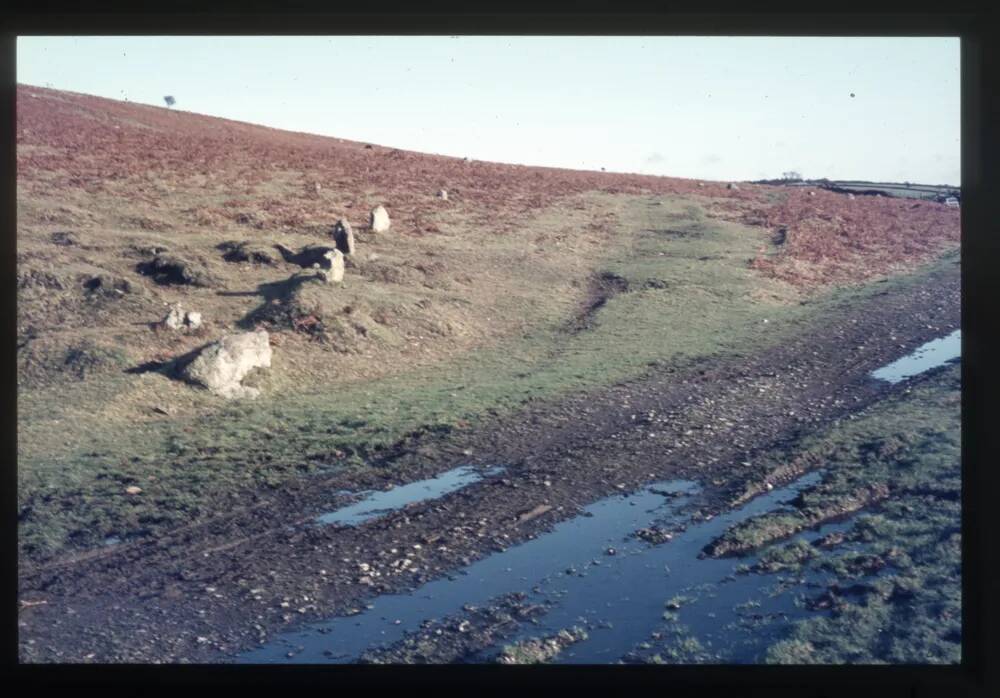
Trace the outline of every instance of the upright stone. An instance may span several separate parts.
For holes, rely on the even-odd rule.
[[[333,231],[336,248],[346,255],[354,254],[355,250],[355,241],[352,228],[346,220],[340,219],[336,224]]]
[[[377,233],[384,232],[388,230],[390,226],[390,218],[385,208],[381,204],[372,210],[369,221],[371,230],[372,232]]]
[[[323,259],[320,263],[320,273],[327,283],[338,283],[343,280],[345,271],[345,263],[343,253],[339,250],[331,250],[324,255]]]

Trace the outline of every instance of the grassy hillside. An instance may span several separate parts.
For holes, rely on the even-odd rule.
[[[926,265],[958,244],[958,212],[942,205],[793,192],[777,197],[770,188],[744,185],[733,191],[719,183],[482,163],[402,151],[26,86],[18,86],[18,417],[20,541],[24,553],[37,557],[190,520],[303,474],[368,465],[370,457],[414,430],[452,430],[535,400],[602,386],[639,374],[654,364],[768,345],[842,297],[865,292],[864,282],[895,273],[895,283],[914,283]],[[272,368],[253,378],[263,390],[259,400],[228,402],[176,378],[170,362],[232,330],[268,328],[275,353]],[[294,254],[310,245],[332,245],[330,230],[340,217],[354,224],[359,244],[340,286],[306,280]],[[202,313],[207,323],[195,333],[171,332],[154,326],[175,302]],[[381,202],[394,221],[386,234],[367,231],[367,212]],[[158,258],[174,275],[147,273]],[[124,488],[139,483],[142,496],[127,496]]]

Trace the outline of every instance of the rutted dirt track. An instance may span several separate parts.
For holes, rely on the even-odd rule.
[[[956,266],[928,279],[926,285],[892,292],[835,312],[779,348],[757,355],[713,358],[678,368],[658,369],[642,380],[537,408],[459,436],[437,449],[436,459],[409,448],[363,479],[349,476],[302,482],[298,490],[271,495],[256,507],[227,513],[148,542],[139,541],[34,570],[20,570],[19,654],[23,662],[223,662],[279,632],[322,617],[348,612],[376,594],[407,589],[534,535],[600,497],[665,478],[696,478],[706,487],[705,512],[716,510],[741,495],[746,485],[769,476],[753,465],[759,457],[804,431],[849,415],[905,385],[893,386],[866,378],[870,371],[959,326],[959,274]],[[338,505],[334,491],[409,482],[466,462],[507,465],[507,471],[437,500],[417,504],[355,528],[299,525]],[[552,506],[544,514],[518,524],[519,515],[542,505]],[[409,568],[393,566],[407,551],[413,561]]]

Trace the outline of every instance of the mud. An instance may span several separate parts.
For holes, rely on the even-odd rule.
[[[482,607],[469,607],[466,612],[453,615],[440,620],[426,623],[419,631],[409,634],[402,640],[390,646],[369,650],[362,655],[359,661],[365,664],[391,664],[458,663],[508,637],[520,628],[522,624],[535,621],[546,612],[546,605],[526,602],[527,595],[521,591],[497,599],[495,603]]]
[[[924,287],[895,290],[862,302],[847,303],[815,324],[803,325],[798,338],[768,352],[714,357],[653,369],[647,377],[603,391],[537,405],[519,414],[420,448],[420,440],[394,451],[372,469],[303,482],[278,492],[262,492],[254,505],[186,526],[154,540],[127,541],[39,567],[21,567],[18,598],[36,603],[19,613],[19,646],[21,662],[226,662],[278,633],[357,609],[373,596],[412,589],[483,557],[529,539],[609,494],[633,491],[652,481],[686,478],[704,483],[699,505],[703,517],[713,516],[772,474],[754,464],[766,454],[818,426],[844,418],[921,378],[894,384],[869,377],[874,370],[959,326],[959,279],[957,267],[931,278]],[[417,481],[463,464],[486,466],[505,463],[505,476],[489,479],[348,528],[315,525],[316,518],[331,509],[332,493]],[[380,575],[360,574],[362,563]],[[402,551],[412,563],[401,568]]]

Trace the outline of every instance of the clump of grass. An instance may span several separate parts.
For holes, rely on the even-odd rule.
[[[956,400],[960,387],[958,366],[944,369],[908,395],[873,408],[862,418],[834,428],[811,439],[811,447],[834,443],[839,457],[828,464],[831,470],[857,471],[831,478],[832,483],[851,483],[862,477],[885,479],[894,494],[875,511],[858,516],[844,540],[865,547],[822,556],[810,554],[807,565],[833,574],[838,584],[850,585],[855,580],[879,573],[862,594],[840,597],[829,616],[813,617],[794,623],[788,637],[767,649],[765,660],[771,663],[919,663],[958,663],[961,659],[961,597],[960,416]]]

